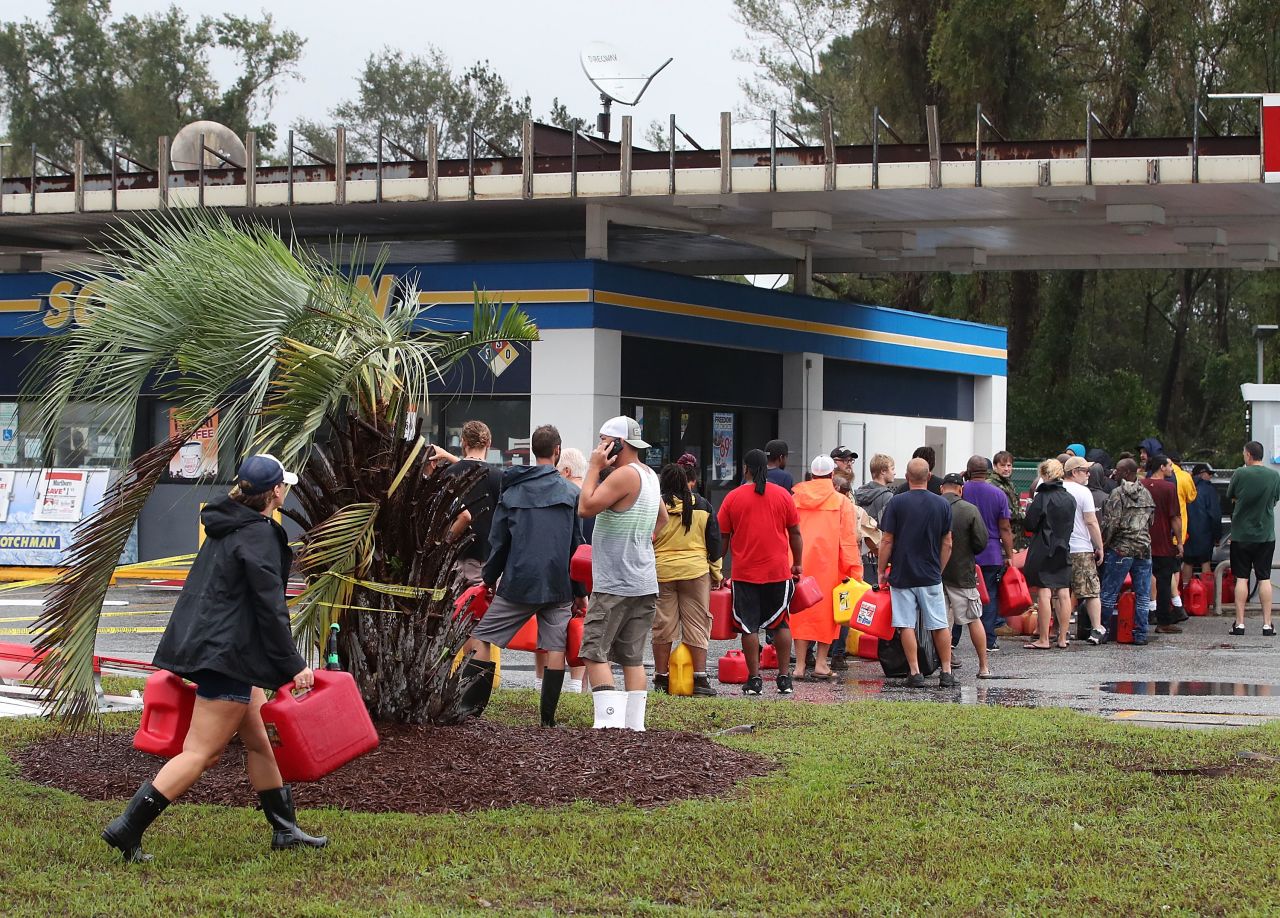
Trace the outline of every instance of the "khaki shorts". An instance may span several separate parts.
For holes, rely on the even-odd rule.
[[[979,592],[976,587],[968,588],[955,587],[944,584],[944,590],[947,602],[948,618],[949,625],[966,625],[972,622],[981,620],[983,609]]]
[[[656,611],[657,595],[629,597],[593,592],[584,622],[580,656],[583,660],[595,663],[613,662],[623,666],[642,666]]]
[[[463,589],[478,585],[482,582],[482,573],[483,565],[480,560],[472,558],[458,558],[455,562],[454,570],[462,585]]]
[[[1100,581],[1098,576],[1096,560],[1093,552],[1071,553],[1071,590],[1077,599],[1095,598],[1100,596]]]
[[[709,608],[710,574],[705,574],[700,577],[690,579],[659,583],[656,612],[653,622],[653,633],[652,638],[655,643],[672,643],[678,638],[690,647],[705,650],[709,645],[711,625],[711,616]]]

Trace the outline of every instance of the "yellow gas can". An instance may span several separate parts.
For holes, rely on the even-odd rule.
[[[682,642],[674,647],[671,654],[669,666],[669,694],[679,696],[692,696],[694,679],[692,655],[688,647]]]
[[[860,580],[852,579],[846,579],[837,584],[832,593],[832,605],[835,623],[842,625],[847,624],[851,619],[854,610],[865,592],[870,589],[870,585]]]

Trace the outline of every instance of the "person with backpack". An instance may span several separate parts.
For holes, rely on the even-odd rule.
[[[693,492],[686,467],[669,462],[659,472],[659,490],[667,516],[666,524],[653,542],[658,582],[657,610],[653,622],[654,691],[668,692],[669,664],[673,643],[677,637],[689,648],[694,668],[694,695],[715,696],[717,692],[710,684],[706,663],[711,629],[710,591],[722,582],[721,536],[713,508],[706,498]]]

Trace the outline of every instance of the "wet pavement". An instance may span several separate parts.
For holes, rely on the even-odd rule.
[[[886,679],[878,663],[850,656],[848,669],[839,680],[825,683],[797,682],[792,697],[777,696],[773,671],[765,671],[765,693],[761,702],[826,703],[867,699],[926,701],[1018,707],[1064,707],[1127,722],[1197,727],[1253,724],[1280,717],[1280,639],[1261,636],[1260,615],[1251,611],[1245,636],[1230,636],[1230,617],[1193,617],[1183,624],[1184,634],[1151,636],[1147,647],[1108,644],[1098,647],[1075,641],[1067,649],[1027,650],[1021,636],[1001,637],[999,651],[989,656],[994,679],[976,679],[976,657],[967,636],[957,653],[959,686],[939,689],[935,675],[923,689],[908,689],[904,679]],[[109,592],[96,652],[108,656],[149,660],[177,596],[176,591],[153,589],[130,582]],[[39,590],[0,592],[0,641],[28,642],[26,631],[38,613]],[[503,685],[514,687],[533,687],[533,655],[509,650],[503,656]],[[737,643],[712,642],[708,666],[714,680],[718,658]],[[722,685],[721,694],[740,695],[741,685]]]

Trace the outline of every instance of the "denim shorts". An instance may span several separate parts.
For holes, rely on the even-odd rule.
[[[942,583],[927,586],[904,588],[891,587],[892,615],[892,625],[896,628],[914,628],[922,615],[926,630],[933,631],[949,628],[946,605]]]
[[[209,670],[202,670],[189,676],[190,681],[196,683],[196,696],[207,700],[235,702],[245,704],[250,703],[252,688],[250,684],[239,681],[220,673]]]

